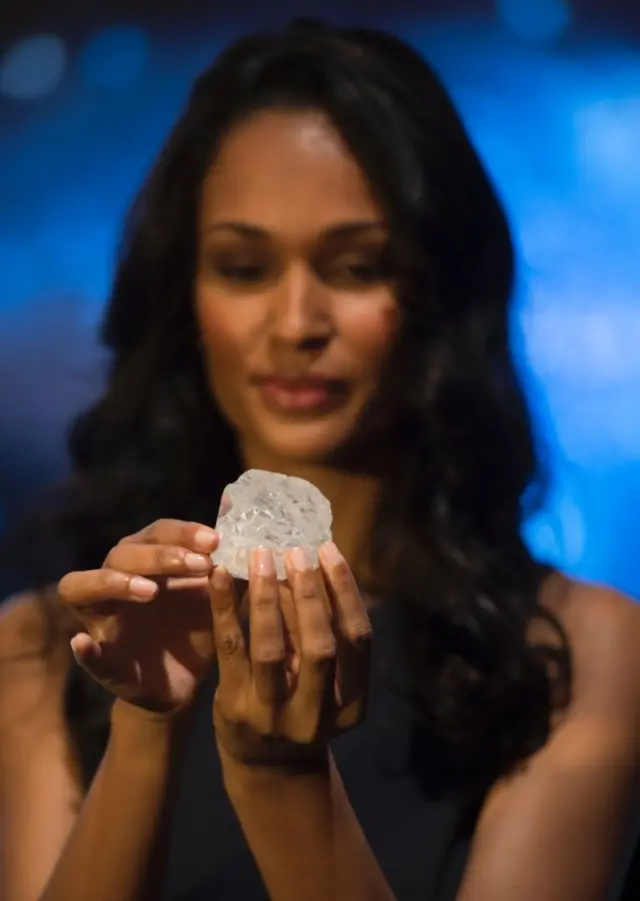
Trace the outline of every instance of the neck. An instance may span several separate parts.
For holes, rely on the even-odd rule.
[[[291,463],[269,458],[264,453],[244,453],[244,467],[277,472],[307,480],[319,489],[330,503],[333,517],[332,531],[334,540],[357,577],[365,578],[368,568],[366,558],[366,539],[373,522],[379,487],[379,480],[371,476],[348,472],[320,465]]]

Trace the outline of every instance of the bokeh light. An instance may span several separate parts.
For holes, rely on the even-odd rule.
[[[576,110],[574,117],[575,136],[578,159],[583,177],[599,180],[603,188],[609,191],[613,198],[617,197],[627,202],[631,190],[640,203],[640,84],[634,93],[630,93],[626,96],[602,98],[588,103]],[[640,58],[636,65],[640,67]]]
[[[30,37],[19,42],[9,49],[0,63],[0,92],[20,100],[31,100],[44,97],[56,89],[64,76],[67,59],[67,53],[64,41],[59,36],[42,34]]]
[[[498,10],[505,24],[516,34],[521,37],[534,40],[550,40],[558,37],[565,32],[571,21],[571,10],[567,0],[497,0]]]
[[[132,25],[123,25],[106,28],[95,34],[85,45],[79,58],[79,68],[84,80],[91,84],[101,87],[117,87],[129,84],[136,79],[145,66],[149,51],[148,39],[143,29]]]

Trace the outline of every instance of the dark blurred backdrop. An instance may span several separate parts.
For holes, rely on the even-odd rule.
[[[376,0],[339,0],[302,4],[277,0],[243,0],[242,4],[167,0],[19,0],[0,9],[0,519],[11,520],[37,491],[65,471],[64,434],[70,417],[99,391],[103,358],[93,336],[109,286],[112,260],[122,214],[177,113],[193,78],[226,41],[248,28],[280,23],[295,15],[322,15],[335,21],[381,25],[409,39],[434,62],[450,88],[508,206],[521,254],[521,280],[515,307],[513,340],[551,463],[553,483],[544,514],[526,526],[532,549],[575,574],[612,583],[640,597],[640,544],[636,514],[640,502],[640,256],[640,5],[614,0]]]

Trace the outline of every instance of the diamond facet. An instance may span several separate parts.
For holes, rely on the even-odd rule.
[[[260,547],[273,550],[279,580],[285,579],[284,552],[295,547],[305,548],[315,566],[318,561],[318,548],[331,539],[332,514],[329,502],[315,486],[303,479],[254,469],[246,471],[237,481],[225,487],[216,526],[220,539],[219,547],[211,556],[215,565],[223,564],[234,577],[247,580],[250,554],[251,550]]]

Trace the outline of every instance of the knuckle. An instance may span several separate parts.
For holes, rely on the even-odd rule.
[[[102,567],[108,567],[112,565],[114,555],[120,547],[125,541],[125,539],[121,539],[123,540],[117,543],[108,553],[103,562]]]
[[[107,568],[111,566],[115,566],[116,561],[121,554],[127,554],[132,545],[138,543],[135,536],[126,536],[121,539],[111,548],[103,562],[103,567]]]
[[[172,520],[165,518],[158,518],[151,523],[148,527],[149,531],[155,532],[163,530],[167,528],[172,522]]]
[[[217,637],[216,647],[220,653],[227,657],[233,657],[239,654],[243,646],[242,635],[236,631],[225,631]]]
[[[315,724],[303,722],[293,724],[288,731],[288,739],[296,744],[307,745],[314,743],[317,737],[317,728]]]
[[[159,551],[157,559],[158,566],[162,569],[173,569],[181,566],[184,561],[184,551],[179,548],[168,546],[170,547],[164,547]]]
[[[276,738],[280,736],[275,717],[270,710],[265,710],[260,713],[256,713],[251,719],[250,724],[251,728],[259,735],[263,738]]]
[[[119,572],[109,569],[103,569],[101,576],[102,588],[107,591],[111,590],[114,591],[123,587],[123,577]]]
[[[294,701],[287,707],[284,724],[287,740],[302,745],[308,745],[316,742],[321,729],[322,711],[320,706],[314,704],[302,706]]]
[[[153,542],[158,540],[158,537],[166,533],[171,528],[172,520],[165,518],[158,518],[144,528],[138,533],[138,537],[144,541],[153,543]]]
[[[70,572],[63,576],[58,583],[57,588],[57,594],[62,601],[65,602],[69,599],[73,586],[79,574],[75,572]]]
[[[271,610],[277,608],[279,598],[277,589],[272,586],[267,582],[262,582],[257,584],[255,593],[252,599],[255,608],[259,610]]]
[[[319,665],[333,660],[336,656],[336,642],[332,639],[323,639],[310,642],[303,650],[303,657],[310,663]]]
[[[336,589],[340,591],[350,589],[353,587],[353,578],[349,567],[345,560],[339,563],[334,565],[331,571],[332,580]]]
[[[297,594],[299,599],[303,601],[311,601],[320,598],[320,591],[317,582],[312,578],[304,578],[300,580]]]
[[[246,713],[245,706],[237,694],[226,692],[222,686],[219,686],[216,693],[215,706],[217,713],[225,720],[230,723],[237,724],[245,723],[246,718]]]
[[[353,617],[347,620],[344,626],[345,632],[349,639],[354,642],[360,644],[366,644],[371,641],[372,635],[372,630],[371,623],[368,617],[364,616],[360,617]]]
[[[255,664],[267,666],[281,664],[285,659],[285,651],[283,643],[273,642],[263,643],[258,647],[254,648],[252,654],[252,659]]]

